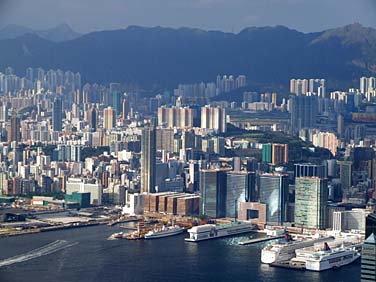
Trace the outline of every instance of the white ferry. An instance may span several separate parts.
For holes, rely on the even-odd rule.
[[[152,230],[145,234],[145,239],[154,239],[172,236],[180,234],[185,230],[184,228],[177,226],[172,226],[168,227],[164,226],[160,229]]]
[[[316,243],[323,242],[334,239],[334,237],[315,238],[305,239],[299,239],[293,240],[290,235],[286,234],[285,238],[278,241],[267,246],[262,250],[261,255],[261,262],[267,264],[278,262],[286,261],[291,259],[295,257],[295,250],[300,249],[307,247],[312,246]]]
[[[318,271],[322,271],[334,268],[338,268],[349,264],[360,258],[360,254],[355,247],[345,247],[342,243],[342,246],[335,248],[331,249],[327,243],[325,243],[323,248],[318,249],[314,247],[310,247],[301,249],[296,251],[296,258],[292,260],[297,263],[297,261],[305,263],[305,267],[307,270]]]
[[[206,240],[219,238],[221,237],[232,236],[240,234],[252,232],[254,229],[253,225],[249,222],[232,222],[234,223],[216,225],[214,224],[209,224],[192,227],[192,228],[188,230],[190,237],[185,239],[186,241],[191,242],[196,242]]]

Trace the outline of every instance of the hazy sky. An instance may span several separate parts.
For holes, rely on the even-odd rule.
[[[284,25],[304,32],[318,31],[355,22],[359,22],[366,26],[376,27],[376,0],[0,0],[0,27],[10,24],[17,24],[39,29],[48,28],[63,22],[67,23],[80,32],[86,32],[96,30],[124,28],[130,25],[155,26],[157,25],[175,27],[187,26],[213,30],[238,31],[247,26]]]

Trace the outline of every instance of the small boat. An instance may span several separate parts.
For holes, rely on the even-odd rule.
[[[124,237],[124,233],[122,232],[118,232],[120,233],[115,233],[110,236],[111,239],[123,239]]]

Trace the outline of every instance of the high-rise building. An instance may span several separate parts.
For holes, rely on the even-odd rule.
[[[324,229],[326,226],[327,214],[326,216],[327,210],[328,184],[326,179],[321,179],[317,177],[297,177],[295,181],[295,223],[303,226],[309,228]]]
[[[267,163],[274,165],[288,163],[288,145],[286,144],[273,144],[267,143],[269,144],[263,144],[262,147],[262,162]]]
[[[151,193],[155,193],[156,173],[156,135],[154,125],[150,125],[143,128],[141,138],[141,192]]]
[[[312,135],[312,142],[315,146],[324,148],[328,149],[335,157],[337,150],[339,146],[339,141],[336,135],[336,134],[329,132],[317,132]]]
[[[222,169],[204,169],[200,171],[200,181],[199,185],[201,194],[201,210],[204,215],[214,218],[218,218],[225,217],[226,213],[226,174],[228,170]]]
[[[272,161],[272,144],[268,143],[269,144],[263,144],[262,147],[262,162],[265,163],[271,163]]]
[[[98,126],[98,111],[96,107],[94,106],[90,109],[89,110],[89,125],[91,130],[95,132],[97,130]]]
[[[261,174],[258,176],[258,180],[259,202],[265,204],[267,208],[266,217],[267,223],[282,225],[287,219],[287,212],[289,195],[288,186],[288,176],[283,174]]]
[[[112,108],[110,107],[106,107],[108,108],[104,109],[103,126],[105,129],[110,130],[115,127],[116,117],[116,111]]]
[[[227,173],[226,186],[226,217],[234,218],[237,217],[237,211],[238,203],[243,202],[250,202],[256,200],[255,178],[255,174],[250,172],[242,171],[232,171]]]
[[[342,190],[344,192],[349,190],[349,189],[352,185],[352,168],[353,162],[351,161],[338,161],[338,162],[340,169],[340,179]]]
[[[194,116],[193,109],[180,107],[159,107],[158,110],[158,125],[163,126],[170,127],[189,128],[193,127],[193,120]]]
[[[298,95],[293,95],[290,100],[291,124],[290,123],[291,128],[291,132],[293,135],[297,135],[301,129],[306,128],[312,128],[316,127],[316,120],[318,112],[318,100],[317,96],[313,95],[304,95],[296,96]]]
[[[372,234],[372,233],[376,234],[376,213],[370,213],[366,218],[366,238]]]
[[[56,97],[54,100],[53,104],[52,123],[52,127],[53,131],[62,131],[62,101],[60,97]]]
[[[288,163],[288,145],[286,144],[273,144],[272,147],[272,162],[271,160],[272,165],[274,165]]]
[[[375,233],[371,233],[366,239],[363,244],[362,250],[361,263],[361,282],[375,282],[376,280],[376,237]]]
[[[13,113],[11,118],[11,122],[10,135],[9,141],[13,142],[13,141],[17,142],[17,143],[21,141],[21,135],[20,131],[21,127],[20,123],[20,119],[17,115],[16,113]]]
[[[310,177],[327,178],[327,168],[325,165],[321,165],[309,163],[304,163],[302,164],[295,164],[295,177]]]
[[[122,104],[122,119],[127,119],[129,112],[129,103],[127,99],[123,99]]]
[[[207,105],[207,106],[201,108],[201,128],[206,129],[212,129],[219,132],[226,132],[227,130],[226,111],[224,108],[218,107],[212,107]]]

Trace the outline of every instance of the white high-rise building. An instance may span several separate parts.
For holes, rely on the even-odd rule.
[[[224,108],[220,107],[213,107],[206,105],[206,106],[201,108],[201,128],[206,129],[211,129],[220,132],[226,132],[227,128],[226,114],[226,110]]]

